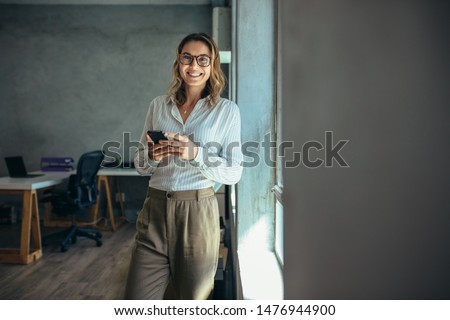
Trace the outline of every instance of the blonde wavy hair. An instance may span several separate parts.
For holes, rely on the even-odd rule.
[[[179,56],[182,52],[183,47],[189,42],[194,41],[201,41],[207,45],[212,54],[210,66],[211,66],[210,76],[202,93],[202,99],[210,95],[210,100],[209,102],[210,106],[215,106],[226,84],[226,78],[221,69],[219,51],[218,47],[212,38],[208,35],[204,33],[194,33],[188,35],[182,39],[176,50],[176,58],[173,64],[172,73],[172,80],[169,86],[168,95],[174,100],[177,105],[183,105],[186,101],[186,94],[185,85],[180,73],[179,68],[180,63],[178,59]]]

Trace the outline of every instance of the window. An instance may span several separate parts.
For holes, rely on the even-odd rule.
[[[275,206],[274,204],[275,212],[274,216],[275,230],[274,245],[275,253],[282,267],[284,263],[283,244],[283,203],[282,199],[283,189],[283,182],[282,169],[283,163],[279,148],[276,148],[276,165],[275,184],[273,188]],[[275,125],[276,145],[279,146],[282,144],[282,117],[281,80],[281,38],[280,29],[279,4],[277,1],[277,10],[276,17],[277,21],[276,42],[276,58],[277,63],[276,68],[276,114]]]

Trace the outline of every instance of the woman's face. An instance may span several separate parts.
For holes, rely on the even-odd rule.
[[[197,59],[201,62],[201,64],[208,60],[205,56],[212,58],[212,54],[207,45],[201,41],[190,41],[184,45],[180,55],[186,59],[178,59],[186,63],[187,58],[189,58],[189,55],[194,56],[200,56],[196,59],[194,58],[190,64],[179,63],[179,70],[182,77],[185,83],[186,87],[198,87],[202,89],[205,87],[206,83],[210,76],[212,60],[207,67],[198,64]]]

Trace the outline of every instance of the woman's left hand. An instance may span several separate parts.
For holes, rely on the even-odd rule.
[[[186,136],[181,135],[177,133],[167,132],[166,131],[165,136],[173,139],[165,140],[160,140],[160,145],[167,145],[171,147],[170,149],[178,153],[181,159],[188,160],[194,160],[198,153],[198,146],[194,143]]]

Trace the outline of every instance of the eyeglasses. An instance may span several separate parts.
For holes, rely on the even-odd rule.
[[[192,64],[192,63],[195,57],[197,64],[201,67],[207,67],[210,65],[211,59],[210,57],[206,55],[202,55],[194,56],[188,53],[184,53],[179,55],[179,61],[181,64],[188,65]]]

